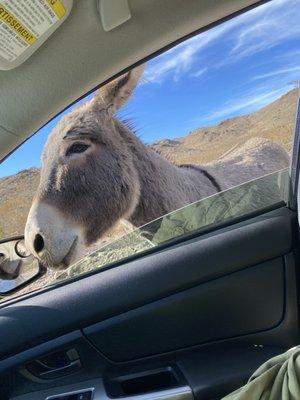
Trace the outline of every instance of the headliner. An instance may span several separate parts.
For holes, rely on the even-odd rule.
[[[60,112],[85,94],[109,79],[165,47],[198,30],[227,17],[234,13],[254,4],[258,0],[191,0],[183,2],[182,0],[128,0],[132,18],[120,26],[108,32],[104,31],[97,8],[96,0],[75,0],[70,16],[58,29],[30,58],[17,68],[6,71],[0,71],[0,158],[4,157]]]

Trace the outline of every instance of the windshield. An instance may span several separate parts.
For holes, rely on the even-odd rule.
[[[134,256],[160,250],[162,246],[171,245],[191,236],[215,232],[221,227],[288,203],[289,174],[300,80],[300,7],[296,0],[274,0],[261,5],[183,41],[161,54],[115,78],[64,111],[23,144],[0,165],[0,239],[23,235],[26,249],[48,272],[18,294],[37,289],[55,282],[115,264]],[[2,276],[13,276],[5,271]]]

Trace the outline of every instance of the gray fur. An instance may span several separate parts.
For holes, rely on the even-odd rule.
[[[219,161],[197,168],[189,166],[176,166],[140,141],[136,135],[123,123],[114,116],[114,112],[127,101],[134,89],[143,70],[139,67],[100,90],[92,101],[82,106],[62,119],[50,136],[44,150],[40,184],[35,198],[34,203],[46,203],[54,207],[71,222],[83,230],[85,245],[89,245],[100,238],[123,217],[134,225],[139,226],[181,207],[216,193],[218,189],[208,175],[212,176],[222,190],[287,166],[289,161],[288,154],[278,145],[266,139],[252,139]],[[91,146],[85,153],[66,157],[66,151],[76,140]],[[31,221],[29,217],[27,224],[30,228]]]

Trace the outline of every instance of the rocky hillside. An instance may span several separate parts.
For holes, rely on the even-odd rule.
[[[263,137],[268,138],[282,145],[289,151],[291,149],[297,99],[297,90],[292,90],[274,102],[254,113],[245,116],[233,118],[223,121],[217,125],[209,127],[203,127],[196,130],[181,138],[174,140],[167,139],[156,142],[152,144],[153,148],[174,162],[179,164],[188,163],[207,163],[218,158],[235,146],[243,143],[248,139],[252,137]]]
[[[33,167],[32,169],[24,170],[14,175],[0,179],[0,237],[7,237],[17,235],[23,232],[30,205],[39,181],[39,170]]]
[[[198,129],[181,138],[174,140],[166,139],[153,143],[152,147],[176,163],[206,163],[216,159],[234,147],[243,143],[249,138],[258,136],[271,139],[283,145],[287,150],[291,149],[297,97],[297,90],[292,90],[276,101],[256,112],[245,116],[226,120],[215,126]],[[0,179],[0,237],[6,237],[19,234],[23,231],[27,215],[39,178],[39,169],[27,169],[15,175]],[[120,226],[111,234],[114,237],[124,232]]]

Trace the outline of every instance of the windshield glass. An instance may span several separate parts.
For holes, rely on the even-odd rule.
[[[195,232],[201,233],[201,228],[206,228],[206,230],[211,226],[216,226],[216,224],[232,220],[241,216],[247,217],[247,215],[259,210],[263,210],[277,203],[282,205],[289,198],[289,170],[285,169],[262,177],[254,181],[250,181],[242,185],[230,189],[196,202],[166,215],[139,228],[117,240],[97,250],[86,257],[70,268],[68,271],[58,275],[55,279],[60,280],[98,269],[100,268],[127,258],[135,254],[138,254],[150,249]]]
[[[0,239],[23,235],[26,249],[47,271],[40,279],[17,293],[21,294],[46,286],[54,282],[108,266],[139,254],[155,251],[191,235],[216,231],[220,226],[248,218],[251,213],[258,213],[287,203],[290,165],[300,80],[300,8],[297,0],[274,0],[260,5],[244,13],[193,36],[117,77],[65,110],[24,143],[0,165]],[[4,262],[0,266],[0,275],[7,278],[13,274]]]

